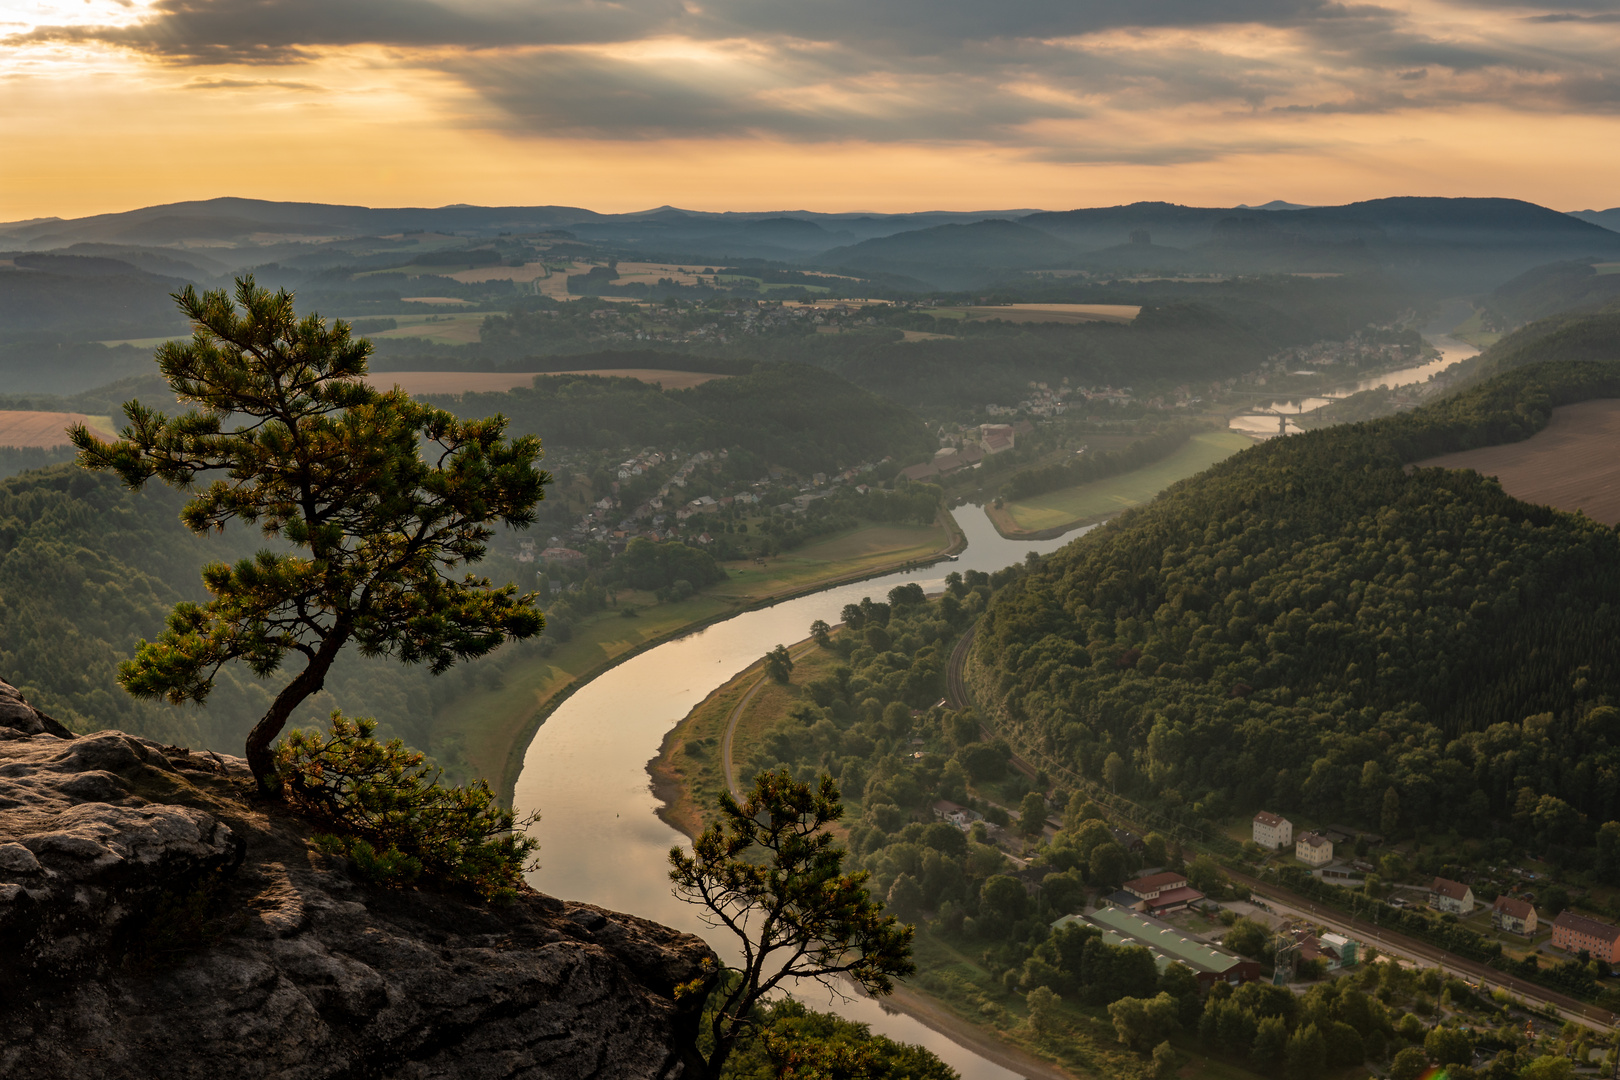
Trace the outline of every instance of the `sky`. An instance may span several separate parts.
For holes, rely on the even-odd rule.
[[[1620,204],[1620,0],[1330,2],[1326,0],[52,0],[0,0],[0,221],[89,214],[217,195],[371,205],[556,204],[624,212],[668,204],[703,210],[1062,209],[1154,199],[1222,206],[1282,199],[1315,205],[1402,194],[1519,197],[1567,211]]]

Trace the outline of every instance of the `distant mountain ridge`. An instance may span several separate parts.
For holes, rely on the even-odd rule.
[[[1579,259],[1620,260],[1620,209],[1567,214],[1518,199],[1391,197],[1333,206],[1307,206],[1276,200],[1258,207],[1203,207],[1156,201],[1058,211],[933,211],[893,214],[787,211],[709,212],[667,207],[614,215],[574,206],[382,208],[227,197],[169,204],[69,220],[46,219],[0,224],[0,253],[47,253],[123,261],[139,276],[221,278],[246,267],[276,264],[300,273],[348,268],[355,274],[390,270],[395,247],[416,245],[420,234],[436,234],[435,244],[502,245],[510,237],[563,234],[577,254],[714,266],[751,260],[836,269],[904,290],[974,289],[1044,271],[1128,276],[1173,274],[1388,273],[1442,296],[1485,292],[1538,265]]]
[[[1601,211],[1591,210],[1573,211],[1568,215],[1616,232],[1620,232],[1620,207]]]

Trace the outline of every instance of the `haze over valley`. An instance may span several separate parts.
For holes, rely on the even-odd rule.
[[[879,5],[438,0],[18,0],[0,14],[0,1074],[43,1080],[215,1077],[806,1080],[1568,1080],[1620,1075],[1620,221],[1613,84],[1620,20],[1612,4],[1258,2]]]

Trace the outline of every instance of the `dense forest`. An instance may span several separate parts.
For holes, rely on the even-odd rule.
[[[980,628],[972,670],[987,700],[1002,700],[1018,738],[1191,818],[1265,807],[1366,823],[1383,831],[1436,827],[1476,834],[1507,821],[1517,838],[1561,850],[1588,847],[1598,824],[1620,818],[1620,657],[1620,537],[1592,520],[1511,499],[1495,482],[1470,472],[1415,468],[1409,464],[1445,452],[1526,438],[1545,425],[1554,405],[1620,394],[1620,362],[1549,362],[1513,369],[1454,397],[1397,417],[1276,440],[1241,453],[1064,549],[999,593]],[[1564,342],[1583,358],[1591,334],[1570,326],[1542,341],[1539,355],[1557,357]]]
[[[1158,964],[1150,950],[1085,922],[1053,923],[1146,867],[1173,866],[1210,895],[1225,896],[1230,884],[1208,856],[1187,859],[1174,838],[1148,833],[1133,852],[1084,794],[1043,796],[1044,776],[1032,781],[1010,765],[1007,744],[988,740],[975,715],[923,704],[937,700],[949,647],[984,610],[996,588],[1004,590],[1025,572],[1016,566],[997,573],[950,574],[943,597],[926,601],[919,586],[907,585],[845,607],[839,631],[818,623],[809,629],[821,647],[788,671],[796,697],[749,750],[742,771],[785,769],[808,781],[824,771],[836,777],[850,812],[845,840],[853,860],[891,911],[918,926],[919,986],[1002,1031],[1028,1032],[1067,1062],[1110,1077],[1163,1076],[1170,1037],[1257,1074],[1311,1080],[1333,1069],[1384,1061],[1406,1047],[1421,1046],[1440,1062],[1468,1062],[1476,1049],[1500,1054],[1498,1076],[1526,1075],[1538,1052],[1509,1018],[1455,979],[1385,963],[1365,964],[1350,978],[1320,982],[1302,994],[1261,981],[1235,988],[1221,982],[1205,995],[1194,972],[1178,963]],[[1225,945],[1267,966],[1273,960],[1273,936],[1260,924],[1227,911]],[[983,816],[965,830],[936,818],[929,807],[943,798]],[[1466,1019],[1432,1027],[1433,999],[1443,993]],[[1109,1028],[1100,1040],[1083,1011],[1106,1006]],[[680,751],[700,759],[714,755],[712,739],[701,739]],[[1298,967],[1301,979],[1320,978],[1314,962]],[[1049,818],[1062,820],[1054,835],[1042,835]]]
[[[183,496],[163,486],[132,494],[116,478],[63,464],[0,480],[0,668],[36,705],[76,731],[117,728],[162,741],[239,753],[243,738],[281,684],[276,678],[261,682],[239,667],[223,668],[206,708],[176,706],[129,697],[116,683],[116,670],[143,637],[155,637],[176,600],[204,598],[199,570],[205,563],[243,558],[263,545],[261,534],[247,527],[199,538],[178,520]],[[468,683],[537,652],[539,642],[526,642],[433,679],[426,669],[347,653],[338,660],[323,692],[305,703],[294,722],[315,725],[340,704],[349,714],[379,717],[388,732],[426,750],[434,704],[465,691]],[[475,568],[501,580],[517,580],[522,569],[496,553]],[[431,746],[437,758],[454,768],[458,762],[456,746]]]
[[[1484,321],[1487,328],[1508,329],[1562,312],[1596,309],[1620,300],[1620,275],[1598,272],[1594,259],[1590,259],[1554,263],[1529,270],[1496,288],[1484,302]]]
[[[464,417],[482,417],[499,411],[509,418],[513,434],[539,433],[549,445],[595,449],[676,445],[689,450],[742,447],[769,462],[801,472],[832,471],[882,459],[915,460],[931,452],[934,442],[921,422],[905,410],[830,373],[802,365],[759,364],[746,374],[716,379],[688,389],[670,391],[631,379],[573,375],[538,376],[533,389],[521,388],[506,393],[429,397],[430,402]]]

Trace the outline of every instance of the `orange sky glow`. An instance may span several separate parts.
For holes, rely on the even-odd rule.
[[[1620,23],[1604,0],[1559,7],[1412,2],[1395,9],[1241,0],[1145,5],[1150,20],[1074,15],[1088,5],[1016,5],[1005,26],[947,25],[935,36],[912,41],[877,23],[821,38],[815,22],[770,24],[755,3],[619,6],[630,13],[609,26],[598,6],[570,1],[455,4],[400,0],[377,19],[338,17],[312,0],[0,1],[0,221],[89,214],[218,195],[372,205],[562,204],[624,212],[666,203],[704,210],[1059,209],[1154,199],[1213,206],[1267,201],[1334,203],[1391,195],[1512,196],[1567,210],[1620,205],[1612,180],[1620,163]],[[859,10],[830,1],[829,15]]]

